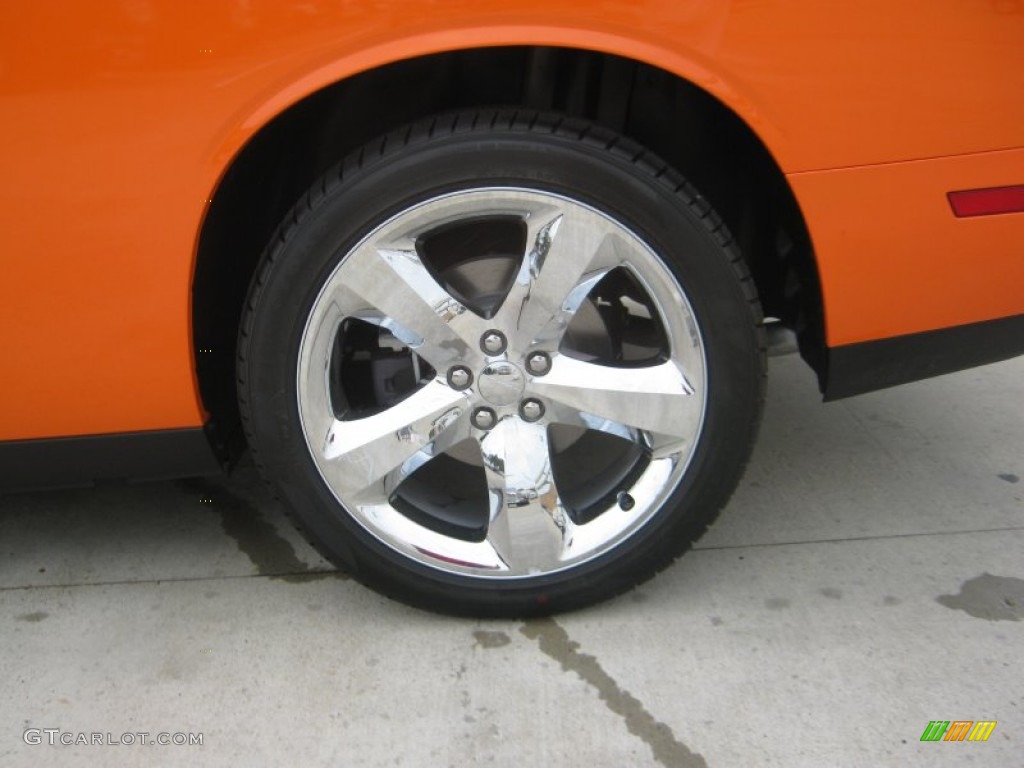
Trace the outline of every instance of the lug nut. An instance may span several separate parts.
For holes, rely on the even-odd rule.
[[[520,414],[523,419],[528,422],[534,422],[538,420],[543,416],[545,411],[542,403],[538,400],[531,398],[527,398],[520,403]]]
[[[473,379],[471,371],[464,366],[454,366],[448,371],[447,378],[448,383],[452,388],[460,391],[468,388],[471,384]]]
[[[471,419],[474,426],[479,429],[484,430],[489,430],[496,424],[497,418],[495,413],[491,408],[482,407],[476,409],[473,413]]]
[[[499,355],[505,351],[507,345],[507,341],[504,335],[500,331],[494,330],[489,330],[481,337],[481,349],[487,354],[491,356]]]
[[[533,352],[527,358],[526,365],[528,370],[534,375],[541,376],[549,372],[551,368],[551,360],[548,354],[543,352]]]

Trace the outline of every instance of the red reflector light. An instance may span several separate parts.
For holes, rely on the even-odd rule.
[[[1020,212],[1024,212],[1024,185],[1011,186],[949,192],[948,198],[954,213],[958,217],[969,217]]]

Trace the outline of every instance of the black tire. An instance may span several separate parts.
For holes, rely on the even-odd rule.
[[[748,459],[764,399],[765,362],[761,309],[747,269],[722,222],[707,202],[668,165],[629,140],[589,123],[526,112],[483,111],[451,114],[417,123],[367,145],[317,183],[288,215],[266,251],[251,286],[239,338],[238,395],[246,434],[257,464],[282,499],[299,527],[325,556],[355,578],[383,594],[432,611],[505,618],[567,611],[614,596],[653,576],[686,550],[707,529],[731,494]],[[572,503],[557,496],[564,477],[584,472],[594,453],[563,459],[552,428],[522,426],[545,406],[524,413],[521,401],[494,394],[498,375],[529,397],[533,387],[561,397],[557,384],[532,375],[507,341],[510,365],[495,367],[502,359],[478,348],[465,352],[469,377],[429,364],[428,344],[404,350],[374,347],[391,327],[373,314],[365,315],[378,325],[368,351],[358,347],[363,319],[353,311],[328,307],[327,286],[342,291],[363,258],[356,246],[377,248],[388,228],[436,205],[440,222],[447,214],[442,201],[467,201],[466,227],[497,227],[482,212],[496,205],[489,196],[514,190],[530,203],[565,202],[565,215],[609,227],[605,243],[628,241],[624,268],[603,266],[599,286],[606,280],[622,295],[611,310],[603,298],[591,296],[583,303],[612,352],[582,350],[589,342],[567,342],[572,326],[550,351],[560,366],[607,365],[609,376],[634,377],[640,388],[667,354],[687,384],[690,372],[674,359],[676,345],[700,348],[704,368],[693,375],[703,382],[700,425],[673,463],[667,483],[651,494],[648,509],[619,529],[603,515],[632,514],[631,484],[653,467],[658,450],[643,453],[645,428],[626,425],[641,448],[583,480]],[[549,484],[526,487],[505,465],[520,460],[485,454],[481,470],[471,463],[457,465],[466,477],[485,477],[491,518],[511,521],[516,505],[532,526],[550,523],[541,513],[563,512],[556,530],[540,532],[543,547],[563,547],[558,556],[534,554],[517,542],[514,556],[527,558],[508,574],[493,576],[477,562],[459,563],[420,544],[434,534],[419,532],[405,540],[401,521],[376,527],[373,505],[347,490],[350,474],[334,471],[329,448],[313,450],[324,437],[312,423],[315,407],[331,409],[342,430],[364,429],[353,414],[369,413],[368,419],[399,406],[382,396],[378,384],[388,371],[401,369],[405,388],[399,398],[416,397],[417,388],[443,393],[442,385],[458,390],[468,377],[463,404],[446,412],[471,437],[522,452],[516,435],[539,439],[552,456],[542,471]],[[451,540],[453,553],[474,542],[472,511],[452,522],[438,508],[391,491],[385,480],[378,481],[390,508],[408,510],[415,523]],[[590,524],[582,511],[590,503],[608,536],[575,556],[574,543],[558,542],[559,530]],[[495,315],[501,297],[489,303],[461,293],[441,276],[416,239],[416,252],[435,277],[475,315]],[[651,350],[632,353],[623,337],[632,325],[642,325]],[[489,418],[472,410],[486,406],[503,426],[501,440],[478,426]],[[629,294],[647,308],[621,319]],[[516,533],[495,534],[499,559]],[[560,442],[576,445],[591,433],[577,431]],[[683,292],[673,301],[657,301],[673,286]],[[590,390],[582,386],[572,396],[589,403]],[[364,454],[354,452],[341,458],[354,467]],[[546,403],[542,425],[562,401]],[[689,340],[672,335],[672,328],[689,327]],[[487,229],[491,249],[504,235]],[[492,468],[506,483],[494,492]],[[410,360],[421,366],[409,385]],[[681,427],[676,432],[679,446],[687,443]],[[549,488],[555,502],[537,497]],[[475,490],[459,498],[465,507]]]

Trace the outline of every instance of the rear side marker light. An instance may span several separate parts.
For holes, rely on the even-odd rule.
[[[971,217],[1020,212],[1024,212],[1024,185],[1009,186],[949,192],[948,198],[953,211],[956,217]]]

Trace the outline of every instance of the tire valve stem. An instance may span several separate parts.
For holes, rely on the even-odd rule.
[[[630,511],[635,505],[635,500],[630,494],[625,491],[620,491],[617,495],[617,502],[620,508],[624,511]]]

